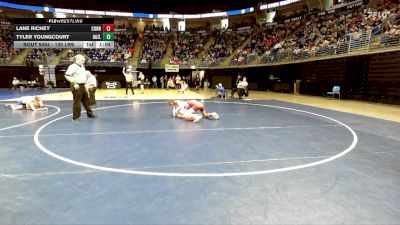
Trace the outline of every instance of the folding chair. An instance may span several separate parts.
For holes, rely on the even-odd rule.
[[[332,91],[328,92],[327,91],[327,95],[332,95],[332,98],[336,97],[335,96],[335,94],[337,94],[339,98],[340,101],[340,86],[333,86]]]

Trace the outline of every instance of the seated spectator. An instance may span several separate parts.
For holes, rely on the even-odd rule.
[[[248,95],[248,85],[247,78],[245,77],[243,77],[243,80],[239,82],[237,87],[238,89],[238,95],[241,100],[243,96],[247,97]]]
[[[49,80],[47,80],[47,83],[46,83],[49,89],[50,90],[54,90],[55,89],[55,85],[53,81]]]
[[[10,90],[12,88],[14,88],[15,91],[19,86],[20,84],[20,81],[15,77],[13,77],[13,81],[12,79]]]
[[[44,87],[44,81],[43,83],[40,79],[39,81],[39,77],[36,77],[35,80],[36,88],[34,89],[43,89]]]
[[[400,34],[400,32],[397,25],[393,25],[389,31],[389,33],[388,31],[389,37],[393,37]]]
[[[225,98],[226,94],[226,91],[222,84],[223,83],[218,83],[220,84],[216,85],[216,95],[210,98]]]

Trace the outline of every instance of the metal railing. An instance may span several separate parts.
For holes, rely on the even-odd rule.
[[[226,57],[219,57],[217,58],[216,58],[212,61],[203,61],[205,60],[200,61],[200,67],[216,67],[218,66],[228,58]]]
[[[318,46],[311,49],[300,49],[282,48],[263,55],[260,63],[263,64],[300,61],[305,60],[314,60],[320,58],[329,58],[337,56],[340,57],[340,56],[364,54],[388,50],[400,50],[400,35],[393,35],[391,36],[387,34],[377,35],[372,35],[365,32],[357,34],[348,35],[345,42],[335,45]]]
[[[99,66],[116,67],[121,67],[125,65],[126,64],[122,61],[116,62],[97,61],[93,61],[87,60],[85,63],[86,66]],[[74,61],[66,60],[60,60],[59,65],[64,66],[70,65]]]

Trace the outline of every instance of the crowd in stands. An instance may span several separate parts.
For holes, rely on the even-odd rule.
[[[4,19],[0,19],[0,63],[9,63],[13,57],[17,55],[20,51],[21,50],[17,49],[13,48],[13,35],[12,24],[10,20]]]
[[[368,44],[374,43],[382,46],[400,44],[399,16],[400,4],[396,4],[389,1],[382,1],[375,5],[354,4],[349,7],[338,7],[322,11],[315,11],[309,12],[303,10],[291,15],[276,15],[275,23],[265,24],[233,24],[226,29],[212,31],[211,26],[201,27],[188,27],[187,32],[178,32],[174,27],[169,31],[160,26],[145,26],[144,33],[139,36],[143,39],[139,52],[138,63],[158,63],[165,57],[168,45],[172,46],[173,55],[168,62],[172,64],[191,64],[196,59],[201,60],[204,66],[216,66],[230,56],[232,65],[246,65],[257,59],[263,63],[283,60],[287,58],[296,59],[319,56],[346,53],[350,51],[362,49]],[[134,46],[139,35],[134,27],[130,24],[121,24],[116,27],[122,31],[115,32],[114,49],[71,49],[66,56],[60,58],[61,62],[72,62],[74,55],[78,53],[85,54],[88,58],[88,63],[108,62],[125,63],[130,61],[135,51]],[[0,60],[9,60],[21,51],[13,48],[13,39],[12,22],[1,19],[0,30]],[[63,49],[32,49],[26,57],[27,65],[35,66],[47,62],[65,50]],[[205,45],[210,38],[214,39],[210,46],[205,49]]]
[[[139,61],[140,63],[159,62],[164,56],[166,52],[168,42],[170,37],[168,33],[166,31],[165,33],[145,32],[142,41],[142,46],[140,50]]]
[[[187,32],[183,33],[177,32],[173,34],[173,41],[172,45],[173,49],[173,56],[170,60],[170,64],[185,64],[190,62],[197,58],[199,54],[204,50],[204,46],[208,39],[209,39],[209,35],[206,33],[193,33]]]
[[[132,50],[136,41],[137,41],[138,35],[135,31],[134,33],[117,33],[115,36],[114,44],[115,43],[114,49],[116,49],[120,51],[124,54],[128,53],[126,51],[126,50],[130,52],[131,53],[133,53]],[[125,59],[127,58],[125,57],[124,57]]]
[[[137,34],[133,33],[115,33],[114,48],[112,49],[69,49],[67,55],[61,58],[61,61],[68,63],[74,62],[74,56],[77,54],[83,54],[88,58],[87,61],[88,64],[95,63],[116,63],[114,62],[123,63],[127,63],[131,58],[134,51],[133,47],[137,37]]]
[[[370,35],[375,35],[383,33],[387,33],[387,39],[392,38],[398,40],[398,19],[399,5],[387,2],[378,4],[375,8],[369,8],[365,6],[356,7],[348,9],[342,11],[338,10],[332,13],[327,12],[323,13],[317,12],[307,15],[302,25],[303,20],[297,20],[274,25],[271,27],[259,27],[250,44],[243,49],[239,50],[234,59],[233,63],[238,64],[244,64],[248,63],[247,59],[255,54],[259,57],[263,57],[263,63],[270,61],[286,59],[290,54],[294,59],[318,56],[345,53],[349,50],[353,50],[362,47],[368,43]],[[388,15],[387,17],[382,15]]]
[[[46,64],[51,62],[47,62],[53,57],[55,57],[63,50],[61,49],[32,49],[27,55],[25,61],[26,59],[26,65],[31,66],[37,66],[41,64]]]
[[[144,28],[144,32],[157,31],[163,31],[167,29],[165,29],[161,26],[157,26],[154,24],[152,25],[146,25]]]
[[[82,54],[86,56],[87,58],[87,62],[88,64],[97,63],[110,63],[119,62],[124,63],[125,61],[125,57],[130,58],[130,54],[128,50],[121,51],[112,49],[69,49],[67,55],[64,57],[62,57],[62,61],[68,63],[70,63],[74,61],[74,56],[77,54]]]
[[[219,63],[222,61],[219,59],[227,57],[233,53],[245,40],[251,36],[252,32],[251,26],[245,29],[237,30],[228,29],[226,30],[222,30],[214,32],[214,41],[210,47],[210,48],[206,50],[202,58],[202,61],[206,62],[207,65],[214,65]]]

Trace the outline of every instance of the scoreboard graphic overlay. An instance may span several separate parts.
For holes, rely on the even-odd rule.
[[[20,49],[23,48],[78,48],[91,49],[114,48],[114,18],[55,18],[51,19],[47,18],[16,18],[14,21],[14,48]]]

